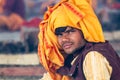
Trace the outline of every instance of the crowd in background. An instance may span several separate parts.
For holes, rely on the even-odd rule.
[[[24,23],[28,22],[29,19],[36,17],[41,18],[44,12],[47,8],[48,5],[54,5],[55,1],[53,0],[43,0],[45,1],[41,0],[10,0],[12,1],[6,0],[0,0],[0,28],[4,30],[10,30],[15,31],[20,29],[20,28],[23,24]]]
[[[27,22],[33,18],[37,18],[36,17],[41,19],[43,16],[43,14],[47,9],[48,4],[50,6],[51,4],[51,6],[55,4],[55,3],[60,0],[10,0],[12,1],[6,0],[0,0],[0,29],[1,27],[10,30],[14,30],[12,31],[20,29],[21,24]],[[94,9],[96,12],[96,13],[103,24],[105,25],[110,22],[110,18],[115,14],[116,15],[118,15],[120,11],[119,12],[120,8],[120,1],[118,0],[93,0],[93,4],[92,4]],[[116,11],[111,11],[115,9],[116,9],[118,10]],[[117,18],[116,21],[118,21]],[[112,16],[109,16],[110,15]]]
[[[37,51],[37,34],[39,29],[38,27],[41,20],[43,16],[43,14],[47,9],[48,4],[50,6],[54,5],[54,2],[55,4],[57,0],[0,0],[0,47],[0,53],[21,53]],[[5,37],[9,35],[9,37]],[[16,40],[17,38],[17,42]],[[13,39],[14,38],[16,39]],[[19,39],[21,40],[18,40]]]

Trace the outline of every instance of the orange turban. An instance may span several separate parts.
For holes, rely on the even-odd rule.
[[[40,41],[38,48],[38,52],[40,59],[40,61],[41,63],[50,74],[53,79],[54,80],[69,80],[68,78],[64,79],[60,75],[55,72],[55,70],[59,68],[59,67],[64,65],[64,59],[62,55],[59,50],[60,47],[57,41],[57,39],[54,33],[55,29],[59,27],[70,26],[81,30],[83,33],[85,39],[90,42],[105,42],[102,29],[97,17],[96,16],[91,6],[91,0],[61,0],[60,2],[53,7],[49,8],[47,12],[45,13],[43,21],[40,24],[40,32],[38,36]]]

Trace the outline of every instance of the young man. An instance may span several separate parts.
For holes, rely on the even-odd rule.
[[[45,79],[54,80],[119,80],[120,78],[120,59],[119,57],[113,49],[109,42],[105,40],[101,26],[90,4],[92,2],[88,0],[61,0],[60,2],[53,7],[48,10],[45,15],[43,20],[40,25],[40,32],[39,36],[40,42],[38,49],[38,53],[40,57],[40,61],[43,66],[44,66],[48,73],[43,76],[42,80],[47,80]]]

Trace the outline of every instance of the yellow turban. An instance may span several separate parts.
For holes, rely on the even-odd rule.
[[[60,2],[53,7],[49,8],[47,12],[45,13],[43,21],[40,24],[40,32],[38,36],[40,41],[39,45],[38,46],[38,52],[40,59],[40,61],[41,63],[50,74],[53,79],[54,80],[69,80],[67,76],[67,78],[64,77],[64,78],[55,72],[55,70],[59,68],[59,67],[64,65],[64,59],[62,55],[59,50],[60,47],[57,41],[57,39],[54,33],[55,29],[59,27],[61,27],[70,26],[81,30],[83,33],[85,39],[90,42],[105,42],[102,29],[97,17],[96,16],[91,6],[91,0],[61,0]]]

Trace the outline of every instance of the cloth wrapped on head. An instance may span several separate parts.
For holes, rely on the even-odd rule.
[[[69,80],[68,77],[63,79],[63,76],[60,75],[55,72],[58,68],[64,65],[64,59],[60,51],[59,52],[60,47],[57,41],[57,39],[54,33],[56,28],[62,27],[69,26],[79,29],[82,31],[85,39],[90,42],[105,42],[102,29],[97,17],[96,16],[91,6],[91,0],[61,0],[60,2],[53,7],[49,7],[44,16],[44,18],[42,22],[40,24],[40,32],[38,36],[40,41],[39,45],[38,46],[38,52],[40,59],[40,61],[41,63],[50,74],[53,80]]]

